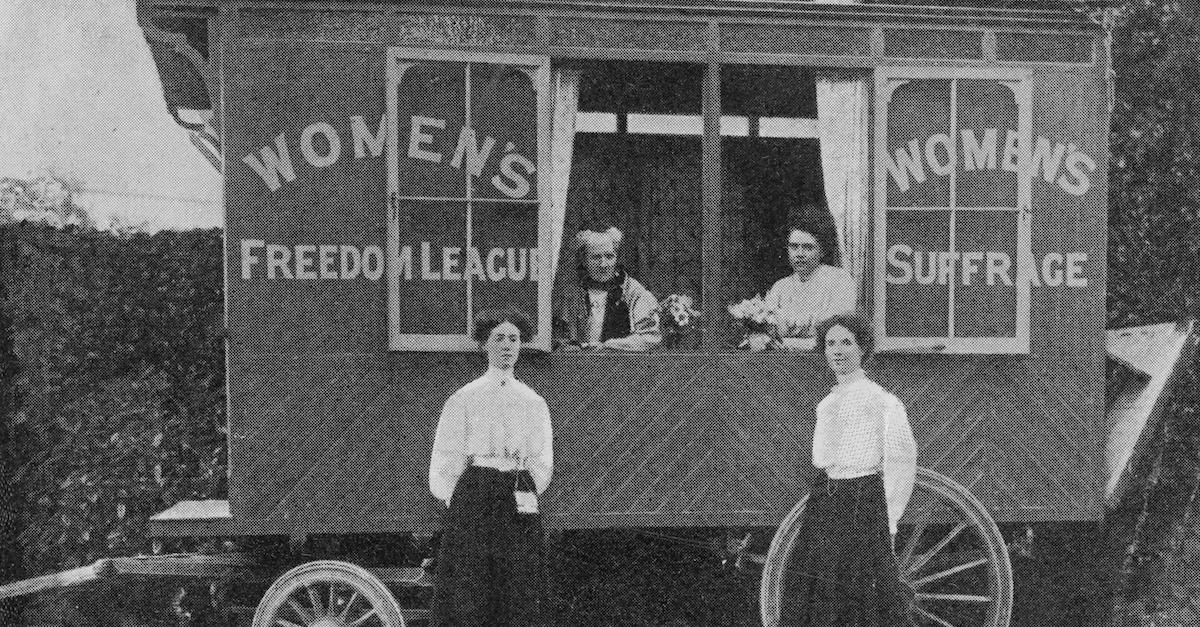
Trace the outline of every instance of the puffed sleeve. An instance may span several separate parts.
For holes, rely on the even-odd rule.
[[[888,400],[884,418],[883,449],[882,462],[884,483],[891,533],[896,534],[898,522],[903,513],[912,494],[915,478],[918,451],[903,403],[893,397]]]
[[[630,296],[631,337],[638,336],[644,341],[647,347],[653,347],[661,342],[661,335],[658,316],[656,312],[658,301],[649,290],[639,284],[635,283]]]
[[[544,492],[552,478],[553,468],[553,437],[551,419],[547,404],[544,400],[539,397],[536,403],[535,415],[533,421],[534,428],[529,453],[526,462],[526,467],[535,482],[538,493]]]
[[[833,288],[828,295],[827,315],[823,316],[823,319],[833,315],[856,311],[857,305],[857,285],[852,274],[844,269],[836,268],[835,280],[833,282]]]
[[[466,409],[463,397],[457,393],[448,398],[438,422],[432,450],[429,475],[429,485],[431,493],[437,498],[449,504],[457,482],[467,465],[466,442]]]

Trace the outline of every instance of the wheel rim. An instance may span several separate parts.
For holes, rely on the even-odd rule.
[[[911,617],[917,625],[933,627],[1007,627],[1011,616],[1012,600],[1012,572],[1007,550],[999,530],[985,508],[967,489],[945,476],[925,469],[918,469],[913,493],[896,538],[896,550],[902,578],[917,592]],[[806,495],[782,521],[768,551],[760,584],[760,609],[764,626],[771,627],[778,625],[783,588],[784,572],[795,544],[807,500]]]
[[[405,627],[399,604],[384,584],[368,571],[352,564],[336,561],[316,561],[304,564],[289,571],[276,580],[267,591],[257,607],[253,621],[253,627]]]

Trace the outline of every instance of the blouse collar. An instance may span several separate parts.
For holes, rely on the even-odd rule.
[[[511,369],[507,370],[503,370],[489,365],[488,369],[484,376],[490,381],[502,385],[515,378]]]
[[[854,372],[847,375],[838,383],[833,387],[833,391],[838,392],[842,391],[851,386],[867,379],[866,375],[863,369],[859,368]]]

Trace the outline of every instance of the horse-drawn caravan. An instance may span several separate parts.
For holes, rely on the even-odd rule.
[[[557,468],[541,509],[554,529],[708,527],[777,529],[762,562],[761,607],[765,625],[778,616],[781,579],[804,506],[815,405],[833,383],[821,355],[811,350],[745,351],[727,306],[766,289],[788,272],[779,228],[798,219],[831,236],[833,259],[853,276],[856,306],[873,319],[880,337],[870,376],[903,399],[919,444],[921,472],[895,544],[905,578],[917,591],[916,621],[930,625],[1008,625],[1013,576],[999,523],[1099,520],[1108,477],[1124,467],[1105,469],[1105,255],[1110,67],[1104,30],[1082,2],[981,2],[974,6],[760,1],[460,2],[431,3],[156,0],[139,4],[139,17],[163,77],[168,105],[224,174],[230,475],[228,501],[182,502],[150,521],[159,537],[291,537],[425,534],[437,530],[440,507],[426,484],[433,432],[443,401],[481,369],[470,321],[480,309],[510,304],[531,313],[536,331],[518,375],[547,399],[554,422]],[[685,294],[703,313],[699,327],[639,352],[559,350],[556,307],[576,270],[570,235],[594,220],[623,229],[622,262],[658,298]],[[400,588],[428,582],[411,562],[353,564],[348,555],[272,565],[279,576],[257,605],[255,625],[401,624],[425,615],[398,602]],[[190,574],[214,576],[263,565],[242,554],[196,561]]]

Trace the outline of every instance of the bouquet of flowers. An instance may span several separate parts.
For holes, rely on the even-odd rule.
[[[671,294],[662,300],[655,311],[659,318],[664,340],[668,345],[677,345],[682,337],[692,334],[698,326],[702,313],[695,309],[694,300],[689,296],[678,294]]]
[[[744,337],[738,348],[747,348],[750,344],[750,336],[756,334],[765,334],[775,341],[779,339],[777,330],[778,314],[774,308],[768,305],[761,296],[756,295],[755,297],[741,301],[728,307],[729,314],[743,327]]]

